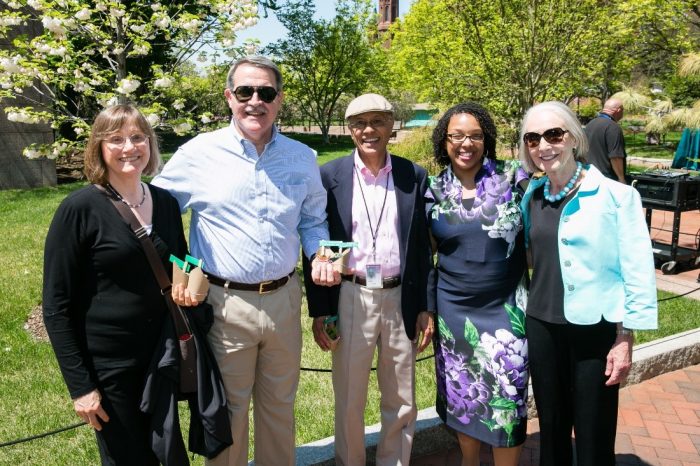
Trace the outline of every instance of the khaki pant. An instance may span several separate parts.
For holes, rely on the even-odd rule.
[[[299,380],[302,341],[300,316],[301,292],[299,281],[295,273],[286,285],[270,293],[261,295],[254,291],[226,290],[222,287],[212,285],[208,300],[214,309],[214,324],[208,336],[209,342],[217,360],[225,385],[234,444],[214,459],[205,461],[208,466],[243,466],[248,464],[248,413],[251,396],[253,400],[254,438],[254,458],[257,466],[291,466],[295,464],[295,436],[294,403]]]
[[[347,466],[365,466],[364,418],[370,370],[376,346],[378,350],[377,377],[381,399],[381,425],[380,440],[377,447],[376,464],[380,466],[408,466],[410,458],[417,413],[415,401],[415,366],[416,346],[406,335],[400,307],[401,287],[384,290],[374,290],[344,281],[341,286],[339,309],[339,327],[340,341],[333,355],[333,383],[335,395],[335,442],[336,464]]]

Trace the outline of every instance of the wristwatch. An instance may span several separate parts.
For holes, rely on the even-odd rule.
[[[617,335],[624,335],[622,336],[632,335],[633,333],[633,331],[624,327],[618,327],[617,330]]]

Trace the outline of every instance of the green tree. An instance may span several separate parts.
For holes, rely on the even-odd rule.
[[[574,0],[565,3],[555,0],[478,0],[467,2],[456,0],[418,0],[402,23],[396,28],[391,53],[392,75],[400,78],[395,83],[407,82],[414,93],[433,102],[450,104],[469,99],[480,101],[511,126],[520,119],[525,110],[536,102],[551,99],[570,100],[584,88],[592,75],[600,70],[597,52],[600,48],[600,36],[604,29],[603,19],[608,10],[597,0]]]
[[[379,60],[376,46],[373,42],[371,31],[376,30],[376,17],[371,0],[338,0],[335,17],[331,20],[313,19],[315,8],[312,0],[291,0],[278,8],[276,13],[279,20],[289,31],[287,37],[268,46],[264,52],[273,54],[283,69],[286,93],[289,100],[293,99],[301,114],[320,127],[324,142],[329,142],[328,133],[340,98],[345,94],[356,95],[366,90],[372,76],[377,73]]]
[[[119,102],[134,101],[142,108],[153,124],[167,124],[179,133],[187,132],[195,123],[190,113],[164,106],[163,92],[178,82],[178,66],[196,56],[205,59],[204,44],[216,48],[233,47],[236,31],[257,22],[257,5],[255,0],[215,0],[193,2],[183,1],[162,2],[141,0],[12,0],[0,3],[0,41],[13,37],[10,47],[0,50],[0,98],[10,121],[27,124],[48,123],[56,130],[56,141],[50,145],[32,145],[23,152],[30,157],[48,156],[53,157],[80,150],[89,130],[89,123],[100,107]],[[28,24],[41,24],[43,28],[37,37],[28,37],[21,29]]]

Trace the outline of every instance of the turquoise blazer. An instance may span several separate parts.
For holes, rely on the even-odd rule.
[[[601,318],[614,323],[621,322],[624,327],[632,329],[655,329],[657,325],[657,299],[654,263],[651,243],[642,208],[640,195],[634,188],[606,178],[593,165],[586,165],[587,173],[578,190],[564,207],[558,229],[558,242],[560,265],[564,287],[564,315],[568,322],[581,325],[590,325],[600,322]],[[526,243],[529,244],[530,215],[529,210],[533,192],[546,182],[547,176],[531,180],[521,203]]]

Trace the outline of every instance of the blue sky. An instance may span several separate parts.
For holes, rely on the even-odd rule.
[[[287,30],[277,20],[272,13],[266,18],[260,18],[258,24],[251,28],[239,32],[237,36],[237,43],[242,43],[245,39],[252,38],[257,38],[261,43],[262,47],[283,37]],[[321,18],[333,18],[335,11],[335,0],[315,0],[316,10],[316,17]],[[399,16],[405,14],[409,9],[410,5],[415,0],[399,0]],[[378,6],[378,1],[374,1]]]

